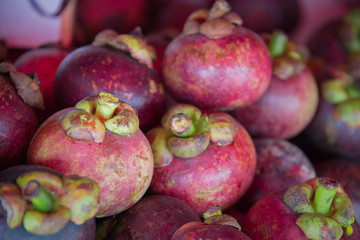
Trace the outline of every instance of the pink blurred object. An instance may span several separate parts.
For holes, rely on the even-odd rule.
[[[44,44],[58,42],[68,43],[72,37],[72,15],[70,10],[75,1],[69,1],[70,4],[62,11],[61,15],[51,17],[42,15],[39,11],[35,9],[30,0],[0,0],[0,40],[4,40],[8,48],[27,49],[37,47]],[[51,15],[59,10],[65,0],[33,0],[44,12],[48,12]]]
[[[291,37],[293,41],[299,44],[305,44],[307,40],[315,31],[326,23],[332,20],[340,18],[345,15],[348,11],[346,7],[337,0],[301,0],[302,13],[300,22]]]

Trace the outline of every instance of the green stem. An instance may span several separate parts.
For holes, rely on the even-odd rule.
[[[115,96],[109,93],[104,92],[100,92],[98,95],[99,97],[97,102],[96,109],[94,115],[96,117],[101,120],[106,120],[110,119],[113,115],[115,110],[118,106],[120,103],[119,104],[119,99]]]
[[[222,212],[219,206],[217,205],[215,206],[210,207],[207,211],[203,213],[203,218],[205,219],[212,216],[217,215],[222,215]]]
[[[34,210],[37,210],[43,212],[48,212],[52,210],[56,207],[56,201],[53,195],[47,191],[44,187],[42,187],[38,181],[34,180],[30,180],[30,181],[26,183],[22,190],[23,197],[27,200],[31,202],[33,204],[32,206]]]
[[[346,16],[345,20],[348,25],[345,26],[343,30],[344,32],[344,39],[343,39],[345,46],[350,53],[356,53],[360,52],[360,35],[359,37],[360,31],[360,9],[356,9],[352,11]]]
[[[316,213],[324,214],[328,214],[330,210],[332,203],[338,188],[338,183],[335,181],[331,179],[325,178],[320,178],[317,183],[317,188],[315,194],[313,203],[314,209]]]
[[[274,57],[283,55],[286,49],[288,38],[285,34],[279,31],[274,31],[270,40],[270,42],[268,46],[269,51],[271,56]]]

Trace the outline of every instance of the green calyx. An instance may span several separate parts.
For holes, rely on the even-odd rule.
[[[92,141],[96,143],[102,142],[105,137],[106,130],[121,135],[130,136],[136,132],[139,128],[139,121],[136,110],[130,105],[120,100],[115,96],[109,93],[101,92],[98,95],[85,98],[75,105],[75,109],[69,112],[62,118],[61,123],[62,128],[67,136],[78,141]]]
[[[281,80],[285,80],[292,76],[296,75],[304,69],[306,65],[305,62],[308,54],[306,48],[301,46],[297,45],[291,41],[289,41],[288,37],[285,33],[281,31],[275,30],[271,35],[267,34],[262,35],[263,39],[268,43],[269,52],[272,58],[273,66],[273,74]]]
[[[351,11],[350,11],[346,17],[345,17],[343,26],[342,27],[339,32],[340,32],[340,39],[343,44],[348,52],[351,53],[360,53],[360,9],[355,9]]]
[[[30,233],[42,236],[56,233],[65,227],[70,220],[76,224],[81,224],[95,216],[98,208],[99,200],[99,187],[95,181],[75,175],[65,175],[62,179],[57,175],[44,171],[32,171],[21,174],[16,180],[16,184],[10,183],[0,184],[0,200],[6,212],[8,227],[12,229],[22,225]]]
[[[360,126],[360,90],[355,79],[346,73],[342,71],[338,71],[334,73],[336,78],[324,81],[321,85],[321,93],[324,99],[328,102],[332,104],[336,104],[335,113],[334,111],[335,117],[346,123],[348,126],[355,127]]]
[[[189,104],[176,104],[169,109],[162,118],[161,122],[162,126],[151,130],[147,133],[147,137],[151,145],[154,155],[155,167],[167,166],[173,160],[173,155],[182,158],[189,158],[197,156],[206,150],[211,142],[220,146],[224,146],[232,143],[237,131],[237,126],[236,121],[229,114],[223,113],[202,114],[201,110],[194,106]]]
[[[327,80],[322,82],[320,87],[321,93],[324,99],[328,102],[334,104],[338,104],[346,101],[350,99],[360,99],[360,90],[357,83],[356,76],[353,76],[345,71],[340,69],[331,69],[332,74],[332,78],[327,79]]]
[[[153,62],[156,58],[156,53],[154,48],[146,43],[146,41],[142,35],[140,27],[136,27],[131,34],[120,34],[120,35],[116,32],[110,29],[104,30],[96,35],[94,40],[92,44],[96,46],[109,46],[127,53],[139,62],[146,65],[149,68],[153,68]]]
[[[337,106],[335,111],[336,115],[335,116],[342,120],[344,122],[349,126],[354,127],[359,127],[360,125],[360,98],[358,99],[351,99],[341,103]]]
[[[230,4],[225,0],[216,0],[210,10],[204,9],[197,10],[190,14],[186,21],[184,25],[183,32],[186,35],[197,34],[201,34],[209,38],[214,39],[224,37],[231,34],[236,30],[238,26],[242,25],[242,19],[238,14],[231,10]]]
[[[295,185],[287,190],[284,195],[283,198],[284,203],[293,211],[301,215],[296,219],[296,223],[302,230],[307,238],[312,239],[328,239],[323,236],[332,236],[332,239],[340,239],[343,234],[343,228],[345,228],[345,234],[352,234],[352,229],[351,225],[354,221],[354,210],[351,201],[341,188],[339,191],[339,185],[335,180],[327,178],[317,178],[309,181],[308,182]]]
[[[241,227],[235,218],[229,215],[225,214],[223,214],[219,206],[212,206],[203,214],[204,222],[205,224],[210,225],[214,225],[214,224],[227,226],[232,227],[240,231],[241,231]]]
[[[274,31],[271,37],[270,41],[268,45],[269,52],[272,57],[280,56],[284,55],[287,46],[288,40],[288,38],[286,34],[282,32],[278,31]]]

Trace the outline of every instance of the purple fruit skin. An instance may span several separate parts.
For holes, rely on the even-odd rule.
[[[242,230],[253,240],[286,240],[290,239],[303,240],[307,239],[301,229],[295,224],[298,215],[289,208],[283,201],[284,190],[270,193],[264,196],[251,207],[246,216]],[[350,236],[346,236],[345,234],[339,239],[351,239],[355,240],[360,239],[360,227],[356,221],[353,225],[354,233]]]
[[[347,159],[343,158],[339,158],[335,159],[329,159],[318,162],[314,165],[316,171],[318,176],[323,177],[330,177],[335,179],[339,181],[339,182],[347,193],[351,200],[354,207],[355,217],[358,222],[360,221],[360,190],[359,192],[360,186],[360,166],[359,162],[355,161],[351,161]]]
[[[318,103],[318,90],[316,82],[310,70],[307,68],[298,74],[285,80],[282,80],[273,75],[270,84],[268,88],[258,101],[246,107],[239,108],[232,112],[235,118],[242,123],[252,136],[260,137],[283,138],[288,139],[294,137],[306,128],[315,114]]]
[[[354,159],[360,159],[360,150],[359,146],[360,132],[360,127],[356,126],[351,126],[347,124],[343,121],[337,117],[335,113],[336,105],[328,103],[322,98],[320,98],[319,105],[316,113],[313,119],[305,131],[307,137],[314,146],[332,154],[334,156],[343,156]]]
[[[251,0],[253,1],[245,0],[228,0],[233,9],[233,11],[237,12],[242,18],[244,22],[244,26],[257,32],[261,33],[266,32],[270,33],[276,29],[281,29],[287,33],[291,33],[295,28],[299,22],[300,18],[301,11],[300,0]]]
[[[54,88],[53,88],[55,77],[56,71],[59,65],[64,58],[68,54],[68,50],[58,47],[52,46],[47,47],[42,47],[31,49],[27,51],[18,57],[14,63],[14,65],[19,72],[25,73],[36,72],[41,83],[40,90],[43,96],[45,106],[44,110],[35,109],[35,112],[40,123],[44,121],[51,115],[59,110],[56,105],[54,97]]]
[[[165,51],[163,62],[163,70],[164,84],[168,91],[177,101],[189,103],[202,108],[223,109],[233,109],[240,106],[248,105],[257,100],[264,92],[269,84],[271,76],[271,61],[268,49],[263,40],[256,34],[250,30],[240,26],[234,33],[227,36],[215,39],[210,39],[205,36],[198,34],[186,35],[180,34],[170,42]]]
[[[177,231],[171,239],[172,240],[180,240],[199,239],[234,240],[234,239],[239,240],[252,240],[242,232],[232,227],[221,225],[216,224],[212,225],[207,225],[203,223],[199,223],[195,224],[191,223],[184,226]]]
[[[39,123],[34,110],[24,102],[18,94],[8,78],[9,77],[0,77],[0,150],[0,170],[7,169],[5,168],[23,163],[25,163],[27,150],[30,142],[38,127]]]
[[[342,43],[339,37],[339,30],[343,24],[341,19],[336,19],[326,24],[316,31],[308,40],[306,44],[311,52],[312,57],[318,57],[322,59],[327,63],[334,64],[344,62],[348,54],[346,49]]]
[[[257,157],[257,165],[254,179],[248,190],[240,201],[240,206],[246,206],[249,208],[262,197],[269,193],[286,189],[296,184],[301,183],[316,177],[316,173],[313,165],[311,162],[301,149],[287,140],[266,138],[255,138],[254,141]]]
[[[30,233],[26,231],[22,225],[14,229],[8,228],[6,221],[6,213],[4,209],[0,203],[0,231],[2,240],[24,240],[22,239],[31,240],[94,240],[95,238],[95,232],[96,228],[95,223],[95,218],[89,219],[84,224],[79,225],[69,222],[62,230],[55,234],[44,236],[38,236]],[[16,178],[21,174],[25,172],[34,171],[43,171],[50,172],[59,176],[61,176],[61,174],[49,168],[44,167],[36,165],[18,165],[5,169],[0,172],[0,183],[16,183]]]
[[[251,138],[245,129],[240,124],[232,144],[224,146],[220,146],[214,143],[210,143],[206,150],[197,156],[189,158],[182,158],[174,156],[173,160],[169,165],[155,168],[153,177],[149,188],[152,193],[169,195],[182,200],[188,204],[200,216],[211,207],[218,204],[222,210],[226,210],[237,202],[249,187],[255,173],[256,161],[255,147]],[[150,143],[152,141],[147,134]]]
[[[61,108],[72,107],[79,101],[88,96],[95,95],[101,91],[112,93],[121,100],[126,102],[135,107],[138,113],[140,122],[140,128],[145,131],[157,124],[165,109],[165,93],[159,75],[154,69],[150,69],[121,51],[106,47],[86,45],[75,50],[68,54],[60,64],[56,73],[54,86],[55,98],[57,105]]]
[[[186,203],[176,198],[164,195],[151,195],[140,200],[136,205],[124,212],[118,215],[116,224],[109,236],[108,235],[107,240],[118,239],[147,240],[151,240],[155,239],[160,240],[169,240],[176,230],[186,223],[195,221],[200,222],[200,219],[196,212],[189,207]]]

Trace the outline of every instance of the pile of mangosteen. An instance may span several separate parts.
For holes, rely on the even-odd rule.
[[[335,18],[326,19],[322,8],[309,20],[306,10],[311,8],[311,1],[289,0],[131,0],[76,0],[72,43],[66,46],[59,42],[26,49],[14,56],[14,50],[2,42],[0,51],[0,240],[40,239],[93,240],[183,240],[188,239],[319,240],[360,239],[360,86],[360,4],[356,1],[331,1],[342,12]],[[322,21],[304,35],[300,28],[308,21]],[[321,1],[326,9],[330,1]],[[64,10],[69,2],[63,0]]]

